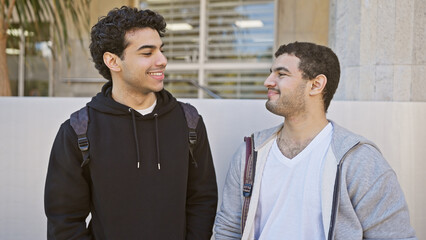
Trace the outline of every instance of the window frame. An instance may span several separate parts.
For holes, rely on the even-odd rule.
[[[238,71],[251,70],[263,70],[267,71],[269,70],[273,60],[273,55],[270,62],[239,62],[235,63],[229,62],[207,62],[206,52],[207,34],[207,0],[200,0],[200,9],[199,32],[199,53],[197,62],[185,63],[177,63],[169,62],[167,66],[167,71],[198,71],[198,83],[200,86],[207,87],[206,82],[206,71],[225,70],[234,70]],[[278,0],[273,0],[274,8],[274,19],[272,53],[276,52],[276,46],[278,35],[277,21],[278,19]],[[201,99],[205,98],[205,94],[203,89],[199,88],[198,91],[198,98]],[[136,0],[137,7],[139,7],[143,4],[144,0]]]

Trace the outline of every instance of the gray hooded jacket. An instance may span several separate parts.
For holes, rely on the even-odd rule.
[[[324,238],[330,240],[348,240],[373,239],[377,240],[392,239],[416,239],[414,230],[410,224],[409,214],[406,202],[395,173],[383,157],[376,146],[364,138],[345,129],[332,122],[334,129],[332,141],[325,157],[322,175],[322,188],[321,192],[322,212],[322,217],[325,234]],[[241,212],[243,203],[242,186],[245,161],[245,147],[243,143],[236,153],[230,167],[224,188],[222,205],[216,217],[215,234],[216,239],[233,239],[254,240],[254,221],[259,199],[260,187],[263,171],[269,151],[283,124],[254,134],[255,148],[257,155],[256,173],[251,200],[244,232],[241,235]]]

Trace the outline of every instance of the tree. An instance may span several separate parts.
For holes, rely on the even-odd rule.
[[[90,21],[89,10],[90,0],[1,0],[0,13],[0,96],[11,96],[10,80],[8,73],[6,47],[7,47],[8,31],[12,23],[16,23],[21,29],[34,29],[37,36],[43,23],[49,22],[53,29],[51,38],[53,40],[55,52],[60,53],[62,49],[67,49],[69,34],[69,29],[73,28],[79,39],[82,45],[82,34],[88,32],[89,28],[89,19]]]

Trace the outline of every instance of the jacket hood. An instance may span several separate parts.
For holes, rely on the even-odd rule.
[[[334,122],[329,120],[333,125],[334,129],[333,137],[331,143],[332,149],[336,157],[339,162],[344,157],[346,153],[356,145],[360,143],[366,143],[373,146],[379,151],[379,149],[375,144],[364,137],[354,133],[342,127]]]
[[[351,132],[348,130],[340,126],[333,121],[329,120],[333,126],[333,136],[331,144],[334,153],[337,161],[340,161],[348,151],[360,142],[364,143],[368,143],[374,146],[378,149],[376,145],[365,138],[361,136]],[[263,147],[266,143],[275,138],[278,133],[282,128],[283,124],[258,132],[254,133],[254,138],[255,146],[256,150]]]
[[[92,100],[86,105],[100,112],[109,114],[114,115],[129,115],[130,108],[127,106],[117,102],[112,98],[112,82],[108,81],[102,88],[101,92],[92,98]],[[177,101],[169,92],[164,89],[160,91],[155,93],[157,99],[157,103],[152,113],[142,117],[145,118],[153,118],[154,113],[160,116],[165,113],[170,111],[177,105]],[[142,118],[141,114],[136,114],[136,117]]]
[[[144,121],[147,120],[153,120],[155,123],[156,154],[158,170],[161,170],[160,152],[159,137],[158,131],[159,127],[158,118],[167,113],[173,110],[177,103],[177,101],[170,93],[163,89],[160,91],[155,93],[157,101],[157,104],[152,112],[143,116],[138,112],[136,110],[115,101],[112,97],[112,82],[108,81],[102,88],[101,92],[96,95],[87,105],[97,111],[111,115],[120,116],[128,116],[132,118],[133,133],[136,149],[136,163],[137,168],[140,168],[141,162],[141,151],[138,138],[138,131],[136,122],[140,120]]]

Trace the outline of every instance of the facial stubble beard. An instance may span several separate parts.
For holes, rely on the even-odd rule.
[[[273,102],[270,98],[266,103],[266,108],[272,113],[287,118],[298,115],[305,112],[306,107],[306,103],[304,97],[304,93],[306,85],[301,83],[295,90],[294,94],[283,96],[279,90],[279,98]]]

